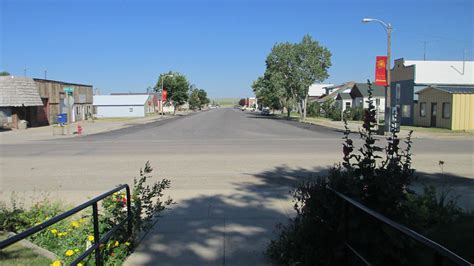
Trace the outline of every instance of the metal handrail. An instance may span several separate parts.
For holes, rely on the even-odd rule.
[[[93,252],[95,252],[96,265],[102,265],[102,258],[99,249],[100,244],[106,243],[111,236],[120,228],[128,221],[128,225],[127,229],[130,236],[132,232],[132,222],[130,189],[127,184],[123,184],[94,198],[70,210],[52,218],[40,224],[28,229],[5,240],[0,242],[0,250],[43,230],[48,227],[77,213],[92,205],[93,211],[94,241],[94,243],[75,260],[70,265],[76,265]],[[124,189],[126,190],[127,217],[119,223],[115,225],[101,238],[100,237],[99,231],[98,208],[97,203],[110,195]]]
[[[435,251],[435,256],[440,258],[440,260],[434,262],[441,265],[442,260],[439,256],[442,256],[459,265],[474,265],[469,262],[463,258],[436,242],[396,222],[373,210],[360,203],[341,193],[329,187],[327,188],[334,193],[346,202],[366,213],[373,218],[397,230],[412,239],[430,248]],[[366,258],[360,258],[361,254],[355,250],[348,242],[347,237],[347,222],[344,223],[345,241],[345,245],[358,257],[365,263],[370,266],[370,264]],[[347,220],[347,208],[344,208],[344,219]]]

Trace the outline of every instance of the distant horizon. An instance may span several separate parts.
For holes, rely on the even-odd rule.
[[[374,78],[375,55],[386,55],[386,35],[383,28],[375,23],[361,23],[363,17],[379,18],[393,25],[392,46],[392,64],[395,59],[419,60],[454,61],[473,61],[474,2],[469,0],[400,1],[394,2],[387,0],[376,1],[370,0],[354,2],[347,0],[326,1],[288,0],[229,0],[224,2],[215,0],[137,1],[124,0],[119,2],[78,0],[64,2],[56,0],[41,2],[30,0],[2,0],[0,4],[0,71],[7,71],[16,76],[22,76],[26,67],[27,76],[42,79],[46,68],[48,79],[90,85],[104,93],[121,92],[141,92],[156,84],[159,74],[172,70],[185,74],[192,85],[206,90],[210,98],[242,98],[254,96],[250,85],[265,71],[265,59],[274,44],[284,42],[298,43],[306,33],[332,52],[332,67],[328,69],[330,77],[322,83],[340,84],[351,80],[364,82]]]

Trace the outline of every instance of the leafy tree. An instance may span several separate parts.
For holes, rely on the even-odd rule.
[[[204,107],[204,106],[209,104],[210,100],[207,96],[207,92],[206,91],[202,89],[198,89],[197,91],[197,95],[199,99],[200,103],[199,109],[200,107],[200,109]]]
[[[189,105],[192,110],[200,109],[201,107],[201,102],[199,96],[199,92],[197,89],[193,89],[190,94],[189,99]]]
[[[160,74],[159,78],[155,87],[155,91],[161,91],[162,82],[163,82],[163,86],[167,91],[167,101],[170,101],[174,108],[174,114],[175,114],[178,106],[182,105],[188,101],[189,97],[190,83],[184,75],[177,72],[173,72],[169,71],[168,73],[164,73]]]
[[[0,76],[9,76],[10,74],[10,73],[6,71],[2,71],[1,73],[0,71]]]
[[[288,117],[290,114],[291,108],[294,103],[297,103],[297,108],[302,120],[306,117],[309,86],[314,83],[323,81],[329,77],[327,70],[331,65],[331,53],[326,47],[322,46],[309,35],[305,35],[300,43],[293,44],[288,42],[276,44],[272,49],[266,60],[266,70],[264,76],[256,81],[253,86],[255,92],[265,101],[272,104],[276,102],[273,97],[278,97],[280,105],[286,106]]]

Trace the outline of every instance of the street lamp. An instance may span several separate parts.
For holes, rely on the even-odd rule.
[[[391,89],[390,91],[391,77],[390,69],[391,61],[391,41],[392,25],[381,20],[372,18],[363,18],[362,21],[363,23],[376,22],[383,26],[387,34],[387,61],[388,61],[386,66],[387,70],[387,82],[388,86],[386,86],[385,95],[385,131],[388,132],[390,131],[391,113]]]
[[[162,115],[164,115],[163,106],[164,108],[163,104],[164,106],[163,97],[164,81],[164,79],[167,77],[173,77],[173,74],[167,74],[162,76],[161,97],[161,111]]]

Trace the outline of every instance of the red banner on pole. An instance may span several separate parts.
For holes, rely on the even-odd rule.
[[[375,84],[377,85],[384,86],[388,86],[387,79],[387,56],[377,56],[376,59],[376,65],[375,80]]]
[[[167,99],[167,90],[163,89],[161,97],[163,102],[165,102]]]

